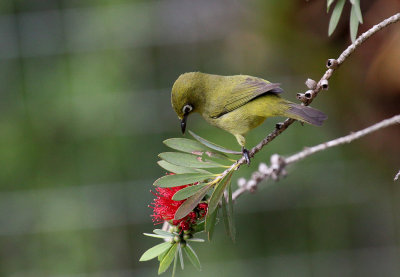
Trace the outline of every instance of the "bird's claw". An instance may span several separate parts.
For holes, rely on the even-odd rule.
[[[250,160],[249,151],[247,149],[243,148],[242,149],[243,157],[245,158],[247,165],[250,165]]]

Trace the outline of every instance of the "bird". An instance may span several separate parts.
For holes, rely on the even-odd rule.
[[[180,75],[173,85],[171,92],[171,103],[174,110],[180,120],[181,130],[184,135],[188,116],[195,112],[200,113],[203,118],[210,124],[228,132],[234,136],[241,147],[242,153],[247,163],[250,164],[249,152],[245,146],[246,141],[245,136],[249,131],[259,126],[266,118],[278,116],[286,117],[317,126],[321,126],[327,117],[324,113],[311,107],[293,103],[279,96],[283,91],[279,83],[272,83],[261,78],[247,75],[241,75],[225,76],[196,72],[189,72]]]

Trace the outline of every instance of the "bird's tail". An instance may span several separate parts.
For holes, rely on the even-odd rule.
[[[316,109],[310,107],[297,104],[293,103],[289,103],[288,108],[285,112],[285,116],[301,121],[307,123],[318,126],[321,126],[326,119],[327,119],[327,115],[320,111]]]

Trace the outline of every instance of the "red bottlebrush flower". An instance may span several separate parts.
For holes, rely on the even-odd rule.
[[[208,204],[206,203],[199,203],[198,206],[199,209],[202,210],[207,211],[208,207]]]
[[[182,221],[181,223],[180,221],[180,226],[182,230],[189,230],[190,228],[190,226],[188,222],[184,221]]]
[[[207,211],[208,205],[205,203],[201,203],[192,211],[185,217],[178,220],[174,220],[175,213],[185,200],[178,201],[172,200],[173,195],[178,191],[190,185],[181,186],[166,188],[157,187],[153,193],[156,197],[149,207],[153,208],[153,214],[151,215],[155,224],[161,223],[165,221],[169,221],[172,225],[180,227],[181,230],[189,230],[194,223],[195,225],[198,220],[203,218]]]
[[[178,201],[172,200],[173,195],[178,191],[188,186],[186,185],[182,186],[168,188],[156,187],[156,193],[152,192],[156,197],[153,202],[150,206],[153,210],[153,214],[151,215],[155,224],[161,223],[165,221],[173,220],[177,210],[180,206],[185,200]],[[181,220],[174,220],[174,225],[178,225]]]

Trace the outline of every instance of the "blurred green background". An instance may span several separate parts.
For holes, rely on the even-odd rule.
[[[158,1],[64,0],[4,1],[0,2],[0,276],[54,276],[58,277],[131,276],[157,276],[157,262],[138,263],[139,255],[159,241],[141,235],[154,229],[147,206],[152,200],[152,182],[165,172],[156,165],[158,153],[168,150],[161,142],[169,137],[181,137],[179,123],[170,105],[170,88],[182,72],[197,71],[226,75],[243,73],[282,83],[287,98],[295,101],[296,93],[305,91],[304,81],[308,78],[319,79],[325,70],[325,59],[337,57],[349,43],[348,23],[349,7],[347,3],[340,25],[332,38],[327,37],[329,16],[326,12],[326,1],[206,0],[197,1],[169,0]],[[222,225],[218,225],[214,241],[196,246],[204,269],[199,273],[189,264],[181,276],[400,276],[400,189],[392,179],[400,167],[400,127],[394,126],[351,144],[317,154],[289,168],[289,175],[279,182],[262,184],[256,194],[243,195],[236,204],[237,243],[233,243],[226,237]],[[399,112],[400,102],[400,24],[390,27],[362,46],[331,78],[329,91],[323,92],[311,105],[328,113],[329,120],[320,128],[296,124],[258,154],[250,167],[242,167],[235,177],[249,177],[260,161],[268,162],[272,153],[285,155],[365,127]],[[398,0],[361,0],[364,21],[360,31],[364,31],[374,24],[400,10]],[[238,148],[232,136],[206,124],[199,116],[191,116],[188,128],[206,138],[230,148]],[[273,129],[278,119],[272,119],[248,135],[248,146],[254,145]]]

